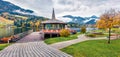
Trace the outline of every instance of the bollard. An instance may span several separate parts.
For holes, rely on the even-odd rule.
[[[9,43],[10,38],[8,41],[8,45]]]

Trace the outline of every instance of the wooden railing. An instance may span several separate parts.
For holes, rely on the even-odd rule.
[[[9,37],[5,37],[0,39],[0,42],[5,43],[9,42],[7,43],[11,42],[15,42],[19,40],[29,34],[33,32],[33,30],[30,30],[28,31],[14,35],[13,35]]]

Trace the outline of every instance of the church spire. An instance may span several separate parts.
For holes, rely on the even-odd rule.
[[[55,18],[55,14],[54,9],[53,7],[52,17],[53,21]]]

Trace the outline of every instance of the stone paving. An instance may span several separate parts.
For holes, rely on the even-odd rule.
[[[49,45],[46,44],[42,41],[40,40],[42,40],[41,37],[38,32],[33,32],[32,34],[28,35],[20,40],[16,43],[9,46],[4,49],[5,50],[0,51],[0,57],[72,57],[72,56],[60,51],[59,50],[49,46]]]

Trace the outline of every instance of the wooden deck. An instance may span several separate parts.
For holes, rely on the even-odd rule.
[[[43,35],[38,32],[34,32],[26,36],[18,41],[17,42],[17,43],[21,43],[30,42],[42,41],[44,38],[41,36]]]
[[[12,46],[9,46],[3,50],[1,51],[0,52],[0,57],[73,57],[65,53],[51,47],[46,44],[42,41],[41,35],[37,32],[33,32],[33,33],[27,36],[20,40],[16,43],[11,45]]]

